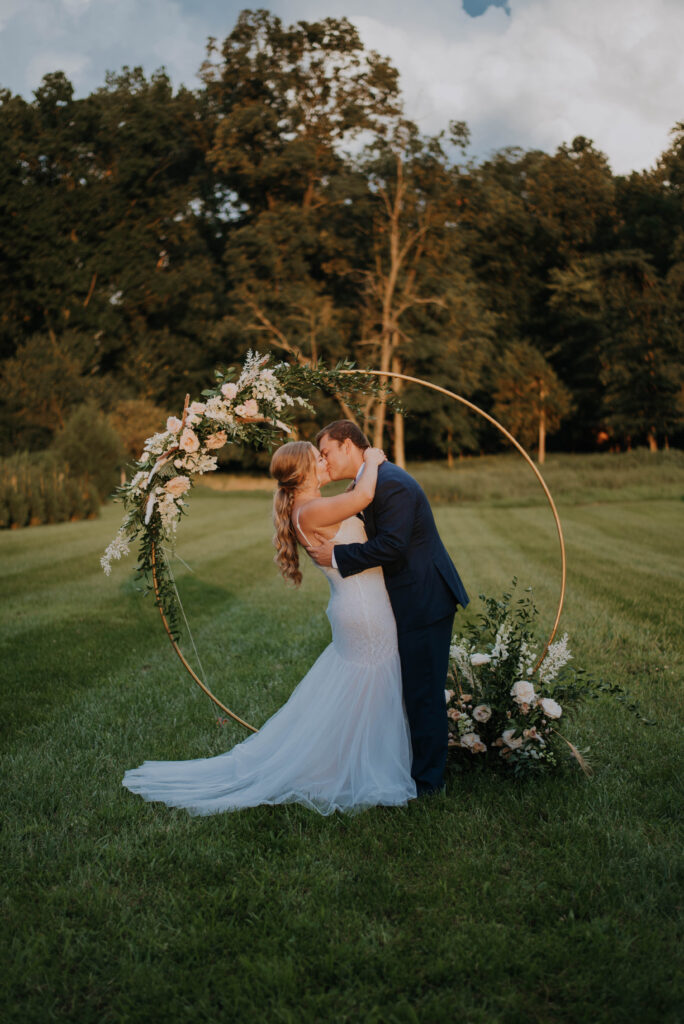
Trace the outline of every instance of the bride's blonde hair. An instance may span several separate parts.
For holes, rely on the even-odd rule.
[[[314,447],[309,441],[288,442],[277,449],[271,460],[269,471],[278,483],[273,505],[273,518],[275,529],[273,540],[276,551],[274,560],[284,578],[293,582],[295,586],[299,586],[302,579],[299,563],[297,536],[291,518],[295,495],[295,489],[303,484],[316,465]]]

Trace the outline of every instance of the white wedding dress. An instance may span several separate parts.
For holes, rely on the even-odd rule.
[[[354,812],[373,805],[404,805],[417,794],[411,774],[411,742],[402,696],[401,673],[395,621],[380,568],[373,568],[344,579],[335,568],[321,568],[329,581],[331,594],[327,612],[332,628],[332,641],[293,692],[287,703],[262,726],[261,730],[227,752],[211,758],[180,761],[145,761],[140,767],[126,772],[122,785],[147,800],[187,809],[193,815],[206,815],[264,804],[297,802],[328,816],[335,811]],[[364,542],[367,538],[360,518],[345,519],[335,538],[336,543]]]

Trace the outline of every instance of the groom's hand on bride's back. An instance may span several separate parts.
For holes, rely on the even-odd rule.
[[[307,547],[307,551],[310,556],[318,565],[331,567],[332,562],[333,543],[321,534],[314,530],[314,542]]]

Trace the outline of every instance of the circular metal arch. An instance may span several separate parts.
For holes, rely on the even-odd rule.
[[[533,471],[545,495],[553,515],[557,532],[560,554],[560,568],[561,582],[556,614],[550,634],[534,667],[533,674],[538,670],[556,634],[560,620],[565,596],[566,582],[566,552],[562,528],[557,509],[548,487],[537,467],[527,452],[511,433],[491,415],[473,403],[454,392],[426,380],[393,371],[373,370],[342,370],[344,374],[359,374],[387,377],[417,384],[453,399],[491,423],[517,450]],[[156,600],[165,629],[173,648],[185,668],[196,683],[223,712],[239,724],[253,732],[259,732],[256,728],[246,722],[224,705],[196,674],[187,661],[172,634],[161,604],[156,569],[156,550],[153,542],[152,547],[152,568],[153,584]]]

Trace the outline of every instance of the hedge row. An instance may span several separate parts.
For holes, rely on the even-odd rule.
[[[70,476],[67,465],[57,459],[50,453],[22,453],[0,460],[0,528],[11,528],[81,519],[96,516],[101,505],[96,484],[86,476]]]

